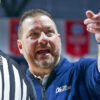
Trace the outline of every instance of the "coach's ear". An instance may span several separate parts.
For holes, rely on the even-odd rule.
[[[59,32],[58,37],[61,38],[61,34]]]
[[[21,40],[17,40],[17,45],[19,50],[22,55],[23,53],[22,41]]]

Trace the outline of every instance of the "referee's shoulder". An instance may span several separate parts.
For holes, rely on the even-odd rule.
[[[25,74],[23,72],[22,74],[21,66],[16,63],[15,61],[10,58],[4,53],[0,50],[0,85],[1,83],[0,87],[0,91],[3,91],[1,92],[0,93],[0,100],[35,100],[34,90],[30,82],[27,78]]]

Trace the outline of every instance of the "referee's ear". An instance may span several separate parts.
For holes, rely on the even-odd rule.
[[[22,42],[21,40],[17,40],[17,45],[19,50],[22,55],[23,55],[23,51]]]

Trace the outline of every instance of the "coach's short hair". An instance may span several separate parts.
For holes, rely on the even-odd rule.
[[[51,15],[47,12],[40,9],[31,9],[33,10],[26,11],[22,16],[20,19],[19,23],[18,32],[18,38],[21,39],[22,35],[22,24],[25,19],[29,17],[34,17],[38,15],[44,15],[48,16],[54,23],[54,21]]]

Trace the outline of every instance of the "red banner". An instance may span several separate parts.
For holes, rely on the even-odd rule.
[[[83,23],[83,21],[67,21],[66,24],[66,53],[72,56],[76,57],[80,57],[86,54],[88,54],[89,50],[89,35],[86,29],[86,27]]]
[[[17,46],[17,40],[18,36],[17,35],[18,27],[19,19],[11,19],[10,22],[10,52],[13,54],[18,54],[16,55],[20,54]]]

